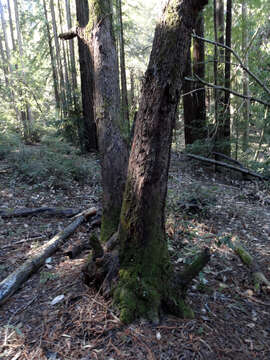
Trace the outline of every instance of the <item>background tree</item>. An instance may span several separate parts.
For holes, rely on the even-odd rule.
[[[82,152],[96,151],[98,148],[96,126],[94,118],[93,99],[94,85],[93,64],[90,52],[88,46],[78,37],[79,60],[80,64],[81,94],[82,102],[82,109],[83,117],[79,123],[79,134],[80,144]],[[77,19],[79,26],[84,27],[88,24],[89,18],[88,0],[76,0],[76,7]]]

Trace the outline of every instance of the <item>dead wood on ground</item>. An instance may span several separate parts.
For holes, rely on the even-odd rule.
[[[224,162],[218,161],[208,158],[206,158],[202,156],[191,154],[186,154],[187,156],[200,161],[216,165],[225,167],[242,173],[245,175],[253,176],[254,177],[258,178],[263,181],[264,180],[266,180],[266,178],[257,173],[254,172],[248,169],[234,166]]]
[[[70,217],[74,216],[78,214],[82,211],[81,209],[65,208],[55,208],[45,207],[42,207],[38,208],[33,208],[11,209],[0,209],[0,217],[4,218],[19,217],[23,217],[31,215],[44,214],[51,216],[59,216]]]
[[[78,227],[82,223],[88,219],[88,217],[94,216],[97,212],[97,208],[91,208],[82,212],[75,216],[75,220],[70,224],[63,230],[56,235],[49,241],[38,249],[36,251],[34,255],[23,264],[0,283],[0,305],[7,301],[33,273],[37,271],[38,268],[44,264],[46,259],[58,250],[63,243]]]

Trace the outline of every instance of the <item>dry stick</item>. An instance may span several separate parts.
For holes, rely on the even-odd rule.
[[[203,162],[205,162],[221,166],[237,171],[250,176],[256,177],[263,181],[264,180],[268,180],[261,175],[247,169],[234,166],[224,162],[218,161],[201,156],[190,154],[186,154],[187,156]]]
[[[238,61],[240,65],[240,67],[244,70],[261,86],[265,91],[268,95],[270,95],[270,91],[266,85],[252,72],[245,66],[240,57],[233,49],[228,46],[221,43],[210,40],[207,39],[194,34],[191,36],[198,39],[211,44],[216,45],[225,49],[229,50],[235,57]]]
[[[260,99],[250,96],[244,95],[233,90],[222,86],[212,84],[207,82],[199,77],[195,74],[194,75],[194,76],[198,81],[207,86],[213,88],[217,90],[229,92],[230,93],[241,98],[246,99],[253,102],[257,102],[268,107],[270,107],[270,103],[264,101]],[[191,81],[195,81],[195,80],[188,78],[186,78],[186,80]]]
[[[93,216],[97,213],[97,208],[91,208],[75,216],[75,220],[63,230],[55,236],[47,243],[42,246],[36,251],[34,256],[29,259],[0,283],[0,305],[7,301],[20,287],[38,268],[44,264],[46,259],[59,249],[59,247],[63,244],[64,240],[68,238],[77,228],[80,224],[84,222],[88,217]]]

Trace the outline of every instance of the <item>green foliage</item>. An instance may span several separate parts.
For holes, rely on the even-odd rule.
[[[14,170],[16,175],[23,181],[37,188],[41,187],[50,188],[67,188],[72,186],[72,181],[76,181],[81,184],[97,184],[100,180],[100,170],[94,161],[77,156],[74,148],[69,145],[59,138],[53,138],[46,136],[44,139],[44,145],[27,147],[22,145],[17,148],[13,147],[7,149],[5,155],[9,161]]]
[[[40,276],[40,283],[43,284],[47,283],[48,281],[57,279],[58,277],[58,275],[50,272],[45,271],[41,271]]]

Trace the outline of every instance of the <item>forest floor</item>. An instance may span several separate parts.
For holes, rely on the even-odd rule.
[[[60,250],[53,255],[0,309],[0,359],[14,360],[31,359],[110,360],[127,359],[146,360],[186,359],[244,359],[270,359],[270,289],[265,287],[258,294],[254,291],[251,278],[248,270],[228,245],[228,239],[237,236],[259,264],[266,277],[270,278],[270,196],[269,187],[256,181],[231,180],[235,174],[228,172],[215,174],[212,168],[191,160],[180,154],[173,153],[169,177],[166,227],[172,260],[178,268],[192,260],[204,247],[209,247],[212,255],[210,263],[193,283],[187,295],[187,301],[195,311],[195,320],[185,320],[166,315],[161,316],[161,323],[156,326],[140,321],[127,326],[119,322],[117,310],[95,290],[86,286],[82,280],[81,267],[87,255],[87,250],[74,260],[64,255],[69,246],[89,237],[89,227],[87,223],[81,225]],[[0,164],[0,207],[14,208],[61,207],[86,209],[99,204],[100,186],[94,181],[81,184],[72,179],[66,187],[46,186],[46,180],[41,184],[30,184],[17,174],[7,160],[1,159]],[[26,260],[33,251],[70,223],[70,219],[38,215],[0,220],[0,281]],[[52,306],[52,299],[64,294],[63,300]],[[87,158],[97,163],[97,157],[92,156]],[[100,171],[97,164],[95,171]]]

